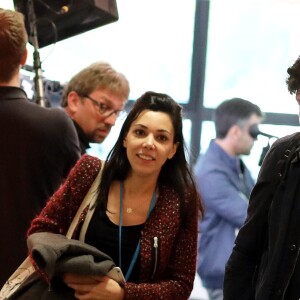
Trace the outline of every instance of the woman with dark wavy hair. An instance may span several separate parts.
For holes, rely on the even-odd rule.
[[[63,274],[63,281],[74,290],[76,299],[187,299],[192,291],[196,267],[197,245],[197,227],[199,215],[204,212],[185,155],[184,140],[182,130],[182,108],[172,98],[165,94],[146,92],[135,103],[124,123],[117,141],[107,158],[103,171],[101,182],[98,188],[99,192],[94,211],[87,228],[85,242],[108,254],[124,273],[126,281],[122,286],[108,276],[92,276],[73,274]],[[70,173],[66,181],[52,197],[40,215],[33,220],[28,233],[47,232],[65,234],[84,197],[97,176],[103,162],[97,158],[85,154]],[[73,238],[78,238],[87,211],[85,210]]]

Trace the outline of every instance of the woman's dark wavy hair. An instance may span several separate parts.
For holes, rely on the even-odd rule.
[[[149,91],[141,96],[135,103],[124,122],[117,140],[114,146],[107,156],[102,178],[99,188],[98,204],[102,210],[107,211],[107,201],[109,189],[113,180],[124,180],[129,173],[131,167],[126,154],[126,149],[122,144],[132,124],[144,110],[149,110],[157,112],[164,112],[170,116],[174,129],[174,143],[178,143],[177,151],[172,159],[168,159],[162,167],[158,180],[158,184],[165,184],[175,189],[179,195],[181,199],[185,199],[187,190],[198,198],[195,185],[185,155],[185,148],[182,127],[182,107],[178,104],[168,95]],[[202,205],[201,210],[202,213]]]
[[[286,80],[287,88],[288,86],[288,91],[292,94],[296,93],[297,91],[300,87],[300,56],[299,56],[292,66],[290,66],[287,70],[288,75],[289,75]]]

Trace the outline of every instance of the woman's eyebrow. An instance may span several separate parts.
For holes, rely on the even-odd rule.
[[[167,134],[171,135],[171,132],[169,130],[165,129],[158,129],[157,132],[167,133]],[[148,127],[142,124],[136,123],[138,124],[134,124],[133,126],[140,127],[147,129],[148,129]]]

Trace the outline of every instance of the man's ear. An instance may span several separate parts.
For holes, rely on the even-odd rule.
[[[235,138],[240,136],[241,130],[240,126],[239,126],[236,124],[232,126],[229,130],[227,135],[231,137],[231,138]]]
[[[26,62],[28,53],[27,50],[28,49],[25,49],[21,58],[20,64],[22,65],[20,66],[24,66]]]
[[[80,96],[74,91],[71,91],[67,96],[67,98],[68,106],[67,106],[70,113],[76,113],[78,110],[79,105],[81,102]]]

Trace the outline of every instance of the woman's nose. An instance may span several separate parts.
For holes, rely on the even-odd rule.
[[[153,149],[155,148],[154,141],[153,137],[151,137],[149,136],[143,144],[143,147],[149,149]]]

